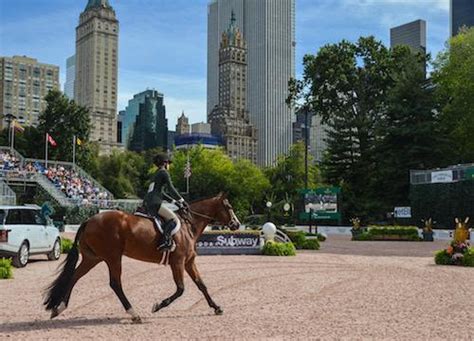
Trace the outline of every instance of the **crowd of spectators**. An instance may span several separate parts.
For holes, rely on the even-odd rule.
[[[67,168],[62,165],[51,165],[46,168],[40,163],[36,162],[33,166],[37,171],[43,174],[61,191],[69,198],[77,201],[78,203],[85,204],[101,203],[111,199],[106,191],[103,190],[90,179],[80,174],[75,170],[71,168]],[[25,167],[32,167],[28,165]]]
[[[20,169],[20,161],[16,156],[9,152],[8,151],[0,150],[0,170],[5,171],[19,171]]]
[[[43,174],[56,188],[64,193],[66,197],[75,201],[79,204],[97,204],[101,206],[108,201],[112,199],[107,191],[102,189],[89,178],[81,174],[71,167],[54,164],[48,166],[47,169],[41,162],[27,163],[22,166],[19,158],[8,151],[4,150],[0,150],[0,176],[7,178],[15,177],[26,178],[33,176],[38,173]]]

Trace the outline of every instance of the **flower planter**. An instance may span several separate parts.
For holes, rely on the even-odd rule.
[[[352,237],[353,240],[357,239],[357,237],[364,233],[364,229],[351,229]]]
[[[423,241],[430,241],[430,242],[434,241],[433,235],[433,231],[425,232],[424,230],[422,233],[423,237]]]

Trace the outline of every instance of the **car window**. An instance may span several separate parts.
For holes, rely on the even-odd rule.
[[[22,220],[23,224],[32,225],[45,225],[45,222],[41,215],[39,211],[27,209],[23,210],[21,210]]]
[[[44,217],[41,213],[41,211],[37,210],[33,210],[31,211],[34,218],[34,223],[38,225],[46,225],[46,221]]]
[[[8,216],[7,214],[6,224],[13,225],[22,224],[21,210],[17,209],[11,209],[9,210],[8,211]]]

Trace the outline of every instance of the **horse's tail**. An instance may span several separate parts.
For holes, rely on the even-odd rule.
[[[77,245],[84,230],[87,224],[87,221],[82,223],[78,230],[72,247],[68,254],[66,260],[61,265],[59,269],[60,273],[58,277],[54,281],[45,291],[44,305],[46,306],[46,310],[51,310],[58,307],[65,297],[72,280],[79,257],[79,251]]]

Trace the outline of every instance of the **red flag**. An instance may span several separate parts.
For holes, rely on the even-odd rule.
[[[51,146],[56,147],[54,146],[58,146],[57,145],[56,141],[52,138],[52,136],[47,133],[47,139]]]

